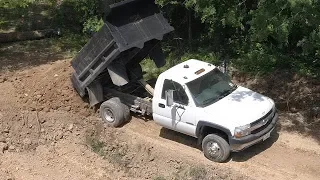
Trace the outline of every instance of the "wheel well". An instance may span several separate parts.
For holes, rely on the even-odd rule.
[[[201,140],[209,134],[216,134],[222,137],[223,138],[229,143],[229,139],[227,134],[223,131],[216,128],[215,128],[208,126],[203,126],[200,131],[200,139],[198,140]]]

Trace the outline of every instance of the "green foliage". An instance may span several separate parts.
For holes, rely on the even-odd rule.
[[[256,73],[257,72],[265,73],[277,69],[287,69],[313,76],[319,76],[320,68],[320,46],[320,23],[319,19],[320,15],[320,2],[317,0],[263,0],[256,1],[223,0],[178,0],[174,1],[164,0],[158,0],[157,3],[162,6],[167,16],[176,28],[175,36],[179,36],[185,41],[188,28],[189,25],[187,21],[181,21],[181,17],[176,21],[176,11],[182,12],[187,10],[191,10],[193,14],[192,26],[193,42],[199,41],[193,44],[192,50],[196,49],[198,53],[201,48],[211,49],[212,54],[218,54],[217,58],[223,59],[230,56],[234,65],[239,67],[244,70]],[[202,31],[196,28],[200,21],[202,25]],[[199,57],[207,59],[203,54]],[[185,51],[188,55],[191,51]],[[180,56],[187,56],[183,54]]]
[[[92,32],[96,32],[102,27],[103,23],[103,18],[109,11],[108,9],[110,4],[121,1],[122,0],[64,0],[57,10],[57,18],[56,18],[58,22],[62,22],[64,26],[75,31],[79,31],[80,28],[82,32],[91,34]]]
[[[29,6],[30,5],[39,3],[52,4],[56,4],[57,0],[0,0],[0,8],[12,9],[17,8],[25,8]]]
[[[0,8],[6,8],[10,9],[22,7],[26,7],[30,4],[36,1],[34,0],[0,0]]]
[[[170,62],[167,61],[166,65],[165,66],[161,68],[157,68],[155,64],[151,59],[148,58],[146,59],[141,62],[142,68],[145,73],[144,75],[144,79],[150,80],[152,79],[156,79],[160,73],[161,74],[164,71],[168,69],[170,66]]]
[[[190,58],[202,59],[209,62],[218,63],[229,57],[234,65],[246,71],[255,73],[260,72],[264,73],[278,69],[286,69],[313,76],[319,76],[320,72],[320,0],[259,0],[255,1],[249,0],[173,0],[156,0],[170,23],[175,29],[164,42],[164,49],[167,55],[168,67]],[[40,3],[50,4],[54,9],[51,13],[54,26],[59,26],[70,32],[85,33],[98,31],[103,24],[103,17],[107,15],[109,5],[122,0],[65,0],[61,1],[55,0],[0,0],[0,8],[2,12],[26,10],[31,4]],[[5,30],[11,29],[13,21],[8,19],[6,15],[0,17],[0,25],[7,28],[0,28]],[[156,74],[162,71],[156,70]]]
[[[88,32],[92,31],[95,32],[99,31],[99,29],[103,26],[104,22],[103,22],[102,18],[98,18],[97,16],[94,16],[89,18],[84,22],[83,27],[84,25],[83,30],[83,32]]]

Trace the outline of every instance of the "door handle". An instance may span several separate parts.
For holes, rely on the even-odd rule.
[[[165,105],[161,103],[160,103],[157,105],[161,108],[165,108]]]

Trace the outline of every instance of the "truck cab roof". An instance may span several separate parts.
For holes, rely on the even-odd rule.
[[[177,82],[181,84],[185,84],[206,74],[216,68],[214,65],[209,63],[194,59],[191,59],[174,66],[169,69],[161,74],[160,75],[161,77],[165,79],[169,79]]]

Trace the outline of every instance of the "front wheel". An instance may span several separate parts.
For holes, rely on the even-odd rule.
[[[230,147],[228,143],[225,139],[220,136],[216,134],[209,134],[203,139],[202,143],[202,147],[205,157],[212,161],[217,162],[224,162],[230,155]]]

